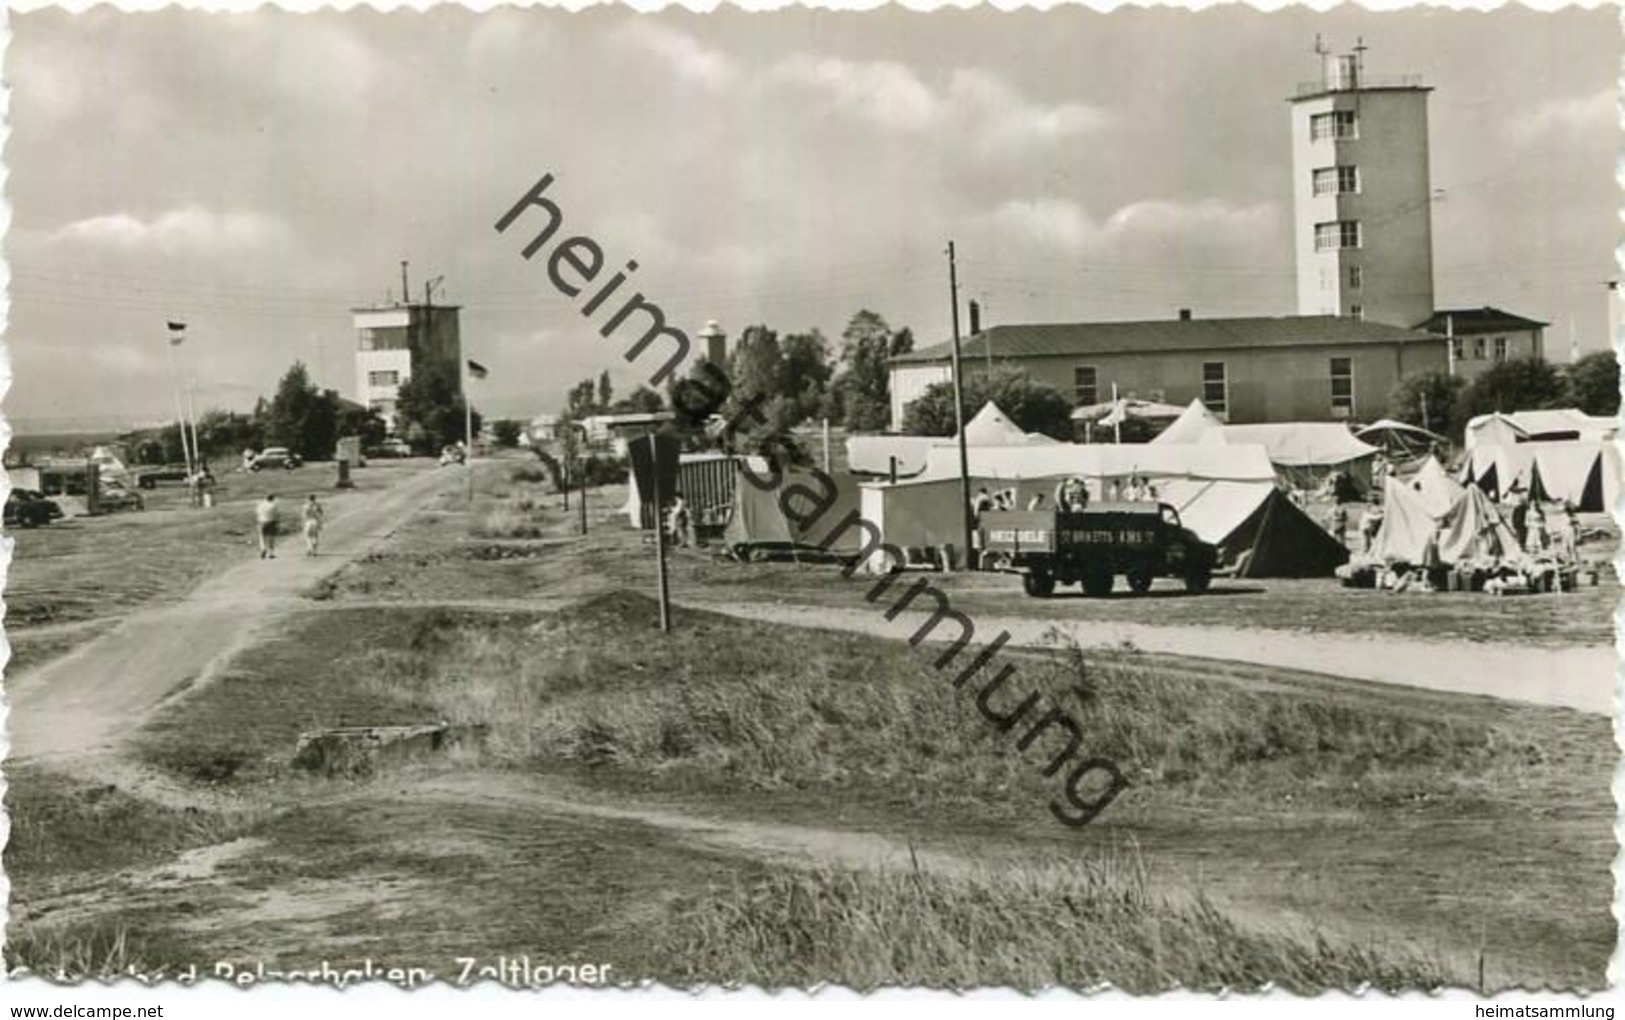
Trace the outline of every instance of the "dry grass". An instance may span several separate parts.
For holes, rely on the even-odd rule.
[[[1258,932],[1245,929],[1201,894],[1178,898],[1156,892],[1137,854],[1036,869],[1031,866],[964,876],[904,871],[786,870],[757,881],[711,889],[676,906],[686,920],[665,949],[680,964],[679,983],[704,983],[723,973],[740,983],[781,989],[833,982],[865,990],[896,984],[958,989],[996,985],[1030,991],[1057,984],[1078,990],[1107,983],[1140,994],[1175,988],[1254,990],[1271,982],[1302,993],[1374,985],[1389,990],[1439,987],[1450,980],[1442,966],[1402,946],[1336,943],[1317,933]]]
[[[1017,800],[1028,810],[1056,794],[1055,783],[1038,775],[1060,744],[1048,736],[1022,754],[1013,745],[1025,728],[999,734],[927,659],[898,642],[764,625],[685,611],[671,636],[656,637],[653,604],[640,596],[617,593],[519,630],[463,624],[403,648],[371,648],[355,669],[358,693],[430,706],[453,722],[489,724],[494,755],[512,763],[562,761],[704,789],[838,789],[868,786],[927,803],[963,805],[982,816],[1003,817]],[[1511,775],[1524,780],[1552,757],[1538,736],[1479,713],[1453,717],[1406,704],[1387,705],[1312,692],[1259,690],[1224,682],[1197,684],[1125,653],[1092,657],[1069,645],[1049,654],[1026,656],[997,707],[1013,706],[1029,691],[1043,695],[1027,726],[1051,705],[1068,712],[1085,734],[1081,755],[1116,760],[1135,787],[1198,796],[1284,791],[1349,804],[1479,797]]]

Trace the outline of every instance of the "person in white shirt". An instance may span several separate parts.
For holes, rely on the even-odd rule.
[[[320,535],[325,519],[325,510],[315,494],[310,494],[301,511],[302,531],[307,555],[318,555]]]
[[[275,558],[274,550],[279,518],[279,508],[276,504],[274,494],[267,494],[264,499],[258,502],[255,507],[255,516],[259,545],[260,559]]]

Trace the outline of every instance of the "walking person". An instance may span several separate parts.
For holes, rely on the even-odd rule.
[[[319,554],[320,535],[325,521],[325,510],[315,493],[309,495],[301,511],[303,536],[307,555],[313,556]]]
[[[258,536],[260,559],[275,558],[274,552],[280,509],[276,504],[274,494],[267,494],[264,499],[258,502],[255,507],[255,517]]]

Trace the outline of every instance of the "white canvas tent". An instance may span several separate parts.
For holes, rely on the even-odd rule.
[[[1493,413],[1476,416],[1465,426],[1465,447],[1470,450],[1483,446],[1498,445],[1505,446],[1529,441],[1540,442],[1576,441],[1584,443],[1609,441],[1617,435],[1617,422],[1613,418],[1590,416],[1575,408],[1515,412],[1511,414]]]
[[[1160,497],[1180,511],[1181,522],[1199,537],[1219,547],[1221,565],[1234,569],[1240,577],[1328,577],[1350,557],[1347,549],[1287,497],[1274,482],[1175,480],[1165,484]]]
[[[1193,399],[1174,421],[1150,442],[1156,445],[1187,445],[1203,443],[1224,443],[1223,422],[1216,416],[1198,399]]]
[[[1460,497],[1463,487],[1450,477],[1437,459],[1429,456],[1412,476],[1405,480],[1403,484],[1418,496],[1425,510],[1435,518],[1442,518]]]
[[[876,436],[852,436],[847,439],[848,467],[853,472],[871,475],[889,475],[895,457],[898,478],[917,476],[925,468],[932,451],[943,448],[958,450],[958,436],[947,438],[933,436],[880,435]],[[967,448],[1001,448],[1065,445],[1050,436],[1023,431],[991,400],[964,427]]]
[[[1044,446],[968,449],[968,459],[971,477],[1000,481],[1080,477],[1090,480],[1125,480],[1135,476],[1152,480],[1179,478],[1240,481],[1274,481],[1275,474],[1262,447],[1221,445],[1161,446],[1150,444],[1056,444]],[[921,480],[958,478],[960,471],[957,449],[942,447],[931,450]]]

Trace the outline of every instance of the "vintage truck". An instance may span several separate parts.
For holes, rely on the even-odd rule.
[[[1149,502],[1096,503],[1081,511],[987,511],[979,519],[983,568],[1023,574],[1025,592],[1033,597],[1049,597],[1057,584],[1080,583],[1085,593],[1095,597],[1110,594],[1117,574],[1127,575],[1130,590],[1139,595],[1147,592],[1156,577],[1180,577],[1190,593],[1206,592],[1217,560],[1217,549],[1182,526],[1177,510],[1168,504]]]

